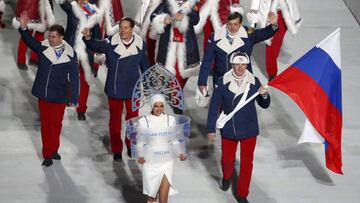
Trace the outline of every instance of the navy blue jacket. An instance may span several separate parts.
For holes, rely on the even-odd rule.
[[[229,139],[239,140],[245,138],[256,136],[259,134],[259,130],[257,114],[255,104],[255,99],[261,108],[267,108],[270,104],[270,95],[268,95],[266,99],[259,95],[254,99],[247,104],[234,115],[224,126],[220,131],[222,136]],[[243,93],[234,98],[235,95],[236,94],[229,90],[229,86],[231,82],[224,83],[224,76],[218,80],[218,82],[215,87],[214,92],[212,96],[209,109],[207,121],[207,125],[208,133],[212,133],[216,132],[216,123],[218,116],[219,109],[222,108],[225,114],[228,114],[233,111],[240,100],[243,94]],[[261,85],[260,81],[254,76],[254,84],[251,84],[247,97],[248,98],[257,92]]]
[[[38,58],[39,64],[32,90],[32,94],[36,97],[52,102],[70,102],[74,104],[77,104],[79,89],[79,72],[76,53],[71,46],[64,41],[65,45],[65,50],[59,59],[56,59],[55,53],[53,49],[49,44],[47,40],[40,42],[34,39],[29,32],[28,29],[23,30],[19,27],[19,31],[26,44],[34,51],[38,54]],[[69,96],[69,84],[70,86],[70,99]]]
[[[83,39],[86,45],[90,50],[100,53],[105,53],[106,57],[106,64],[108,69],[105,87],[105,93],[110,97],[118,99],[128,99],[132,97],[132,92],[135,85],[140,75],[140,69],[143,73],[149,66],[146,54],[146,47],[145,43],[141,38],[141,37],[134,33],[134,40],[130,47],[126,48],[120,38],[119,33],[100,41],[92,38],[89,40]]]
[[[240,35],[236,42],[234,40],[232,48],[230,45],[225,35],[226,34],[226,30],[225,26],[217,32],[211,34],[209,38],[208,43],[205,49],[204,55],[200,69],[198,81],[198,86],[206,86],[209,73],[214,61],[215,65],[213,79],[213,84],[215,85],[220,77],[222,77],[225,73],[231,69],[230,62],[230,58],[232,53],[239,51],[244,52],[250,57],[251,57],[253,46],[257,43],[270,38],[276,33],[277,29],[274,26],[270,25],[265,28],[261,29],[256,29],[252,32],[249,32],[249,28],[241,26],[239,31]],[[251,73],[252,71],[251,61],[248,67],[248,69]],[[234,43],[238,43],[238,47]]]

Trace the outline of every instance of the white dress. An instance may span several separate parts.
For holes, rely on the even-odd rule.
[[[145,160],[142,170],[143,178],[143,194],[147,195],[151,197],[156,197],[157,193],[158,193],[163,176],[166,176],[170,184],[170,188],[169,195],[172,195],[177,193],[173,187],[172,180],[173,164],[173,160],[171,160],[160,162],[150,162]],[[139,127],[144,127],[155,128],[171,126],[175,125],[176,123],[175,117],[166,114],[162,114],[159,116],[151,115],[151,114],[139,119]]]

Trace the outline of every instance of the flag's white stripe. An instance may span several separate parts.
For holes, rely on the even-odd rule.
[[[336,30],[315,46],[322,49],[329,54],[332,59],[339,69],[341,69],[341,56],[340,51],[341,53],[340,42],[340,28],[337,28]]]
[[[324,141],[323,137],[319,134],[308,119],[306,119],[303,131],[301,136],[298,142],[298,144],[305,143],[323,143]]]

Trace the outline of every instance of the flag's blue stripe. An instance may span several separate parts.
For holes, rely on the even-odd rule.
[[[320,48],[315,47],[307,53],[291,66],[301,69],[317,82],[321,88],[325,91],[328,96],[329,101],[342,113],[342,102],[341,97],[342,99],[341,84],[341,72],[340,68],[336,65],[332,59],[325,51]]]

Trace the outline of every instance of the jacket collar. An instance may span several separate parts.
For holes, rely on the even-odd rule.
[[[72,47],[65,41],[63,39],[64,47],[65,45],[64,51],[58,60],[57,58],[53,47],[51,47],[48,40],[44,40],[42,43],[42,46],[47,47],[43,52],[43,54],[54,64],[68,63],[71,59],[68,57],[74,57],[74,51]]]
[[[139,49],[141,50],[143,46],[143,42],[142,38],[135,33],[133,33],[134,37],[134,40],[131,45],[127,48],[124,45],[121,40],[119,33],[116,33],[111,39],[111,45],[117,47],[113,50],[121,57],[119,58],[124,58],[133,55],[137,55]]]
[[[228,54],[232,53],[234,51],[245,44],[242,38],[247,38],[248,36],[248,35],[244,27],[242,25],[239,29],[238,35],[234,37],[234,40],[232,44],[231,45],[226,37],[226,24],[222,26],[222,28],[216,31],[215,32],[214,37],[214,41],[218,41],[217,44],[217,46]]]
[[[242,83],[239,87],[235,80],[234,76],[233,75],[233,69],[232,69],[223,75],[223,84],[226,85],[224,84],[230,83],[228,87],[229,91],[230,91],[235,94],[235,98],[236,97],[242,94],[245,90],[246,83],[250,83],[251,85],[255,85],[255,78],[252,73],[250,73],[247,69],[245,72],[245,76]]]

